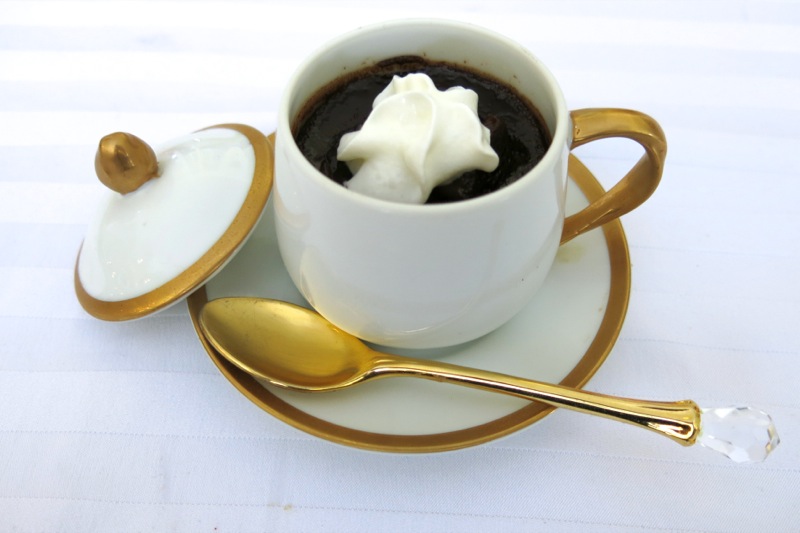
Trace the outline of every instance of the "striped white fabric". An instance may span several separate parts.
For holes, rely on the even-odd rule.
[[[444,2],[202,1],[0,1],[0,530],[17,532],[158,531],[604,531],[799,531],[800,442],[800,260],[798,198],[800,194],[800,3],[788,0],[686,1],[546,1]],[[416,456],[368,453],[328,443],[291,428],[252,405],[221,376],[198,344],[184,304],[135,323],[112,324],[91,319],[80,307],[71,288],[75,255],[100,192],[92,173],[95,144],[104,134],[122,129],[156,143],[219,122],[241,122],[272,132],[282,87],[298,62],[328,39],[365,23],[406,16],[446,17],[480,24],[509,36],[532,50],[554,71],[572,107],[628,106],[652,114],[665,128],[670,148],[661,188],[642,208],[624,218],[633,264],[633,287],[627,319],[617,346],[587,388],[609,394],[657,399],[692,398],[702,405],[749,404],[771,412],[785,442],[764,464],[740,466],[699,447],[686,449],[640,430],[562,411],[508,438],[458,452]],[[608,187],[639,155],[625,142],[602,141],[576,152]]]

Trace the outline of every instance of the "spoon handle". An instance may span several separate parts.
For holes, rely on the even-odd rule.
[[[575,411],[596,415],[642,427],[663,435],[685,446],[694,444],[700,431],[701,411],[698,405],[690,400],[666,402],[621,398],[482,370],[468,368],[441,362],[410,359],[398,356],[386,357],[380,355],[373,377],[405,376],[422,378],[504,393]]]

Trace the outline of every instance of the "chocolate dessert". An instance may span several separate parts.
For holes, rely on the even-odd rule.
[[[419,72],[429,75],[439,90],[461,85],[478,93],[478,114],[481,121],[491,132],[491,145],[501,160],[499,165],[492,173],[476,170],[464,173],[448,183],[435,188],[427,203],[439,203],[470,199],[492,192],[520,178],[540,161],[550,144],[551,137],[539,114],[529,102],[510,87],[484,74],[454,64],[428,61],[420,57],[397,57],[342,77],[319,90],[301,110],[293,125],[293,133],[298,146],[307,159],[324,174],[342,184],[353,176],[346,163],[337,160],[337,149],[341,138],[344,134],[360,129],[370,113],[374,99],[389,83],[393,76]]]

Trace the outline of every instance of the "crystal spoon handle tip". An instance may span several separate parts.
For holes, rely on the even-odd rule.
[[[779,445],[780,441],[775,425],[771,417],[762,411],[748,407],[722,407],[718,408],[701,408],[701,427],[697,441],[700,445],[721,453],[737,463],[750,463],[764,461],[769,454]]]

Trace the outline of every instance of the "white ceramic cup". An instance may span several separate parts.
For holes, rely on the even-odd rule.
[[[630,110],[604,109],[569,112],[558,84],[549,71],[531,53],[513,41],[481,28],[457,22],[427,19],[394,21],[361,28],[329,43],[306,60],[292,77],[280,106],[276,139],[274,200],[276,229],[282,258],[295,285],[314,308],[336,326],[367,341],[388,346],[408,348],[431,348],[458,344],[483,336],[509,320],[529,302],[546,278],[560,243],[633,209],[653,192],[661,176],[666,146],[661,128],[650,117]],[[409,54],[464,65],[511,85],[537,108],[553,138],[542,160],[520,180],[480,198],[446,204],[426,205],[399,204],[367,197],[346,189],[316,170],[302,155],[292,135],[292,123],[303,106],[316,91],[342,75],[386,59]],[[608,136],[625,136],[638,141],[646,150],[640,161],[607,195],[565,222],[564,206],[569,150],[579,144]]]

